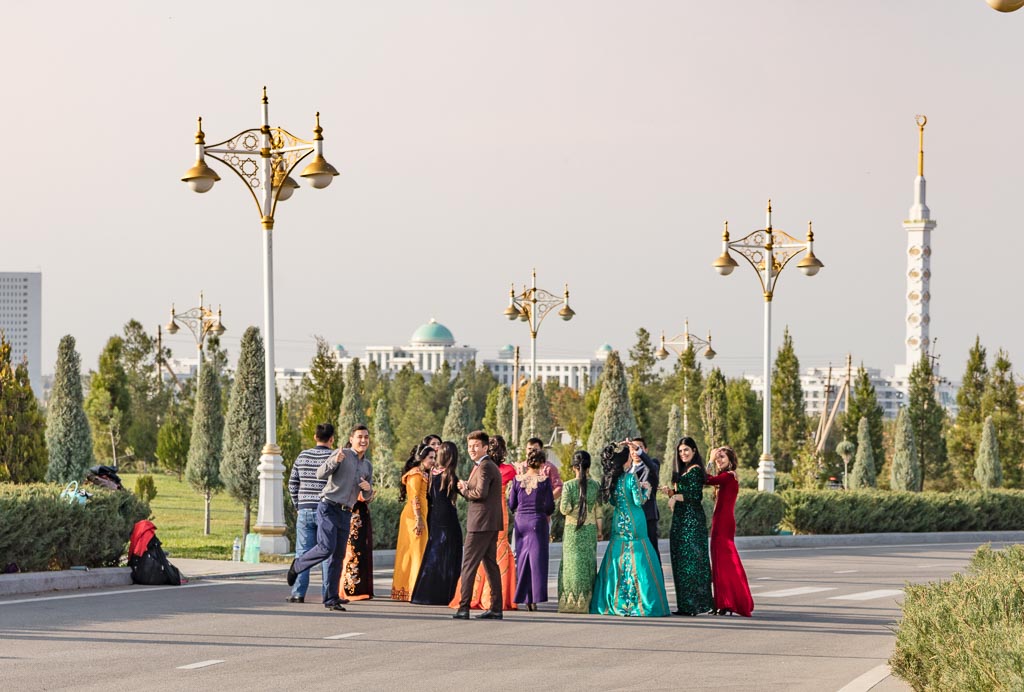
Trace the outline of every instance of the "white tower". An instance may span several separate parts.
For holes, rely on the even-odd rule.
[[[907,260],[905,367],[908,372],[928,350],[930,343],[929,329],[930,317],[930,281],[931,233],[937,222],[930,217],[930,211],[926,203],[926,181],[924,175],[923,133],[928,118],[919,114],[915,119],[919,130],[919,145],[918,170],[914,185],[914,202],[909,211],[908,219],[902,223],[908,237]]]

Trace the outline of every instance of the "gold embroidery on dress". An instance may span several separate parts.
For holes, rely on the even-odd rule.
[[[540,474],[531,474],[523,473],[516,476],[516,479],[525,491],[527,495],[531,495],[537,488],[539,483],[549,481],[546,477]]]

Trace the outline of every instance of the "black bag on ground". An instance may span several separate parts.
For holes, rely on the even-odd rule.
[[[182,585],[181,576],[179,570],[169,562],[158,538],[153,535],[142,555],[131,554],[127,564],[131,569],[132,583],[146,585]]]

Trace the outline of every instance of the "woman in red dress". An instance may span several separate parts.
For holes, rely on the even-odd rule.
[[[735,613],[747,617],[751,616],[754,606],[746,575],[734,542],[736,524],[734,512],[739,486],[737,475],[737,456],[730,447],[721,447],[711,452],[710,458],[718,474],[707,478],[707,484],[716,486],[710,541],[710,548],[712,567],[712,578],[716,615],[728,615]]]

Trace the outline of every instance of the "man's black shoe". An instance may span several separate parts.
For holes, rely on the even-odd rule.
[[[294,570],[295,560],[293,560],[289,567],[287,575],[287,583],[289,586],[293,586],[297,579],[298,573]]]
[[[460,609],[451,617],[454,619],[467,620],[470,618],[470,614],[469,610]]]
[[[345,605],[349,603],[349,599],[344,598],[340,597],[337,602],[343,605]]]
[[[495,619],[499,620],[503,619],[503,615],[501,611],[494,611],[488,610],[475,616],[475,619]]]
[[[325,608],[328,610],[344,612],[347,610],[340,602],[336,602],[331,604],[325,604]]]
[[[287,600],[287,602],[292,603],[304,603],[304,596],[290,596]]]

